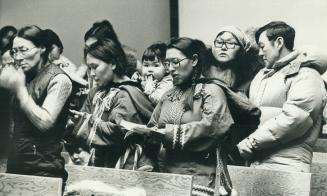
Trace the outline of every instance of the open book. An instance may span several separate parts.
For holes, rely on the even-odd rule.
[[[134,133],[141,134],[139,135],[151,134],[164,135],[164,133],[159,131],[159,130],[154,128],[150,128],[145,125],[135,123],[123,120],[120,122],[120,126],[128,131],[125,136],[125,138]]]

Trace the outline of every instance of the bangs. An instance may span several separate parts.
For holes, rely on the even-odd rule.
[[[163,62],[166,56],[167,45],[164,43],[159,42],[154,44],[153,44],[146,49],[143,54],[142,58],[142,62],[146,60],[150,61],[154,61],[156,57],[159,60],[157,61]]]
[[[142,62],[145,61],[154,61],[156,57],[157,57],[158,60],[160,60],[157,56],[157,53],[156,55],[155,51],[147,49],[147,51],[146,49],[142,57]]]

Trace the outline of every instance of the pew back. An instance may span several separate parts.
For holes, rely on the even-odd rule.
[[[327,139],[323,139],[319,138],[319,140],[318,138],[313,148],[313,151],[316,152],[325,152],[326,154],[327,150]]]
[[[100,181],[106,184],[114,187],[118,189],[124,189],[128,188],[139,187],[145,189],[147,196],[186,196],[191,194],[192,180],[192,176],[188,175],[169,174],[150,172],[146,172],[126,170],[122,170],[106,168],[94,167],[90,167],[70,165],[66,165],[66,169],[69,174],[67,185],[68,186],[76,182],[83,180],[93,180]]]
[[[0,173],[0,195],[12,196],[16,196],[20,195],[25,196],[62,196],[62,179],[58,178],[46,177],[33,176],[21,175],[2,173]]]
[[[327,165],[327,153],[319,152],[313,152],[312,164],[313,163],[326,163]]]
[[[312,180],[311,183],[311,195],[314,196],[326,196],[327,194],[327,163],[315,162],[314,161],[311,165]]]
[[[283,196],[287,195],[306,196],[310,196],[310,189],[311,175],[310,173],[290,172],[267,170],[250,168],[246,167],[228,166],[229,171],[232,181],[234,187],[237,191],[239,195],[254,196],[263,196],[261,195],[270,196],[276,196],[278,195]]]

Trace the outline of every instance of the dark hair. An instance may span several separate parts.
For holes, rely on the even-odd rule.
[[[85,33],[84,39],[85,43],[89,38],[93,37],[97,40],[109,39],[113,41],[122,52],[123,50],[122,46],[116,34],[116,33],[113,28],[112,24],[107,20],[102,20],[104,21],[96,22],[95,22],[89,30]],[[124,52],[123,53],[125,63],[126,61],[126,57]],[[86,57],[86,51],[84,51],[84,57]]]
[[[13,26],[7,25],[9,26],[4,26],[4,27],[0,29],[0,38],[4,37],[5,36],[10,32],[13,32],[14,36],[17,32],[17,29]]]
[[[46,43],[44,31],[42,29],[35,25],[30,25],[32,26],[26,26],[20,29],[17,33],[17,37],[19,37],[23,38],[32,42],[36,47],[45,48],[45,51],[41,56],[45,63],[48,59],[49,50]]]
[[[267,35],[267,36],[270,41],[272,40],[276,40],[278,37],[282,37],[284,39],[284,43],[285,47],[289,50],[293,50],[294,46],[295,31],[293,27],[289,26],[289,25],[282,21],[273,21],[258,29],[255,34],[255,38],[257,43],[258,43],[259,37],[265,30]]]
[[[89,30],[85,33],[84,37],[84,41],[86,41],[90,38],[93,37],[97,39],[105,39],[105,38],[113,40],[115,42],[119,43],[120,47],[121,47],[120,43],[116,34],[111,23],[107,20],[102,20],[104,21],[96,22],[95,22]]]
[[[156,57],[158,60],[159,61],[163,62],[165,60],[166,54],[167,46],[166,44],[161,42],[157,42],[149,46],[144,52],[142,58],[142,62],[146,60],[153,61],[154,61]]]
[[[0,33],[1,37],[3,35],[5,35],[11,31],[15,33],[17,33],[17,30],[14,26],[8,25],[3,27],[0,29]]]
[[[100,39],[102,40],[98,40],[89,47],[86,47],[85,54],[89,54],[96,58],[101,60],[107,63],[116,65],[116,70],[115,68],[114,73],[120,76],[125,75],[126,73],[126,60],[124,52],[118,47],[117,43],[110,39]]]
[[[46,46],[50,51],[52,49],[52,45],[56,45],[60,50],[60,53],[62,53],[64,48],[62,43],[59,37],[53,30],[49,29],[45,29],[44,32],[44,34]]]
[[[13,40],[16,35],[17,31],[17,29],[15,27],[11,26],[4,26],[4,27],[0,29],[0,38],[1,42],[0,43],[0,53],[3,54],[6,52],[6,51],[11,49]],[[13,32],[13,35],[7,38],[9,39],[8,44],[4,45],[2,45],[2,38],[7,37],[9,33],[9,32]]]
[[[123,45],[123,49],[126,57],[126,74],[129,78],[130,77],[135,73],[137,65],[137,53],[136,49],[130,47],[126,45]]]
[[[193,109],[193,96],[195,89],[196,84],[196,80],[199,79],[202,73],[202,69],[205,65],[207,63],[208,51],[205,45],[202,41],[185,37],[180,37],[182,38],[173,38],[170,42],[167,47],[167,50],[173,48],[178,50],[182,52],[187,58],[192,59],[197,58],[198,61],[196,66],[193,69],[193,71],[190,80],[192,81],[187,83],[188,84],[192,85],[192,89],[190,92],[189,96],[187,96],[187,98],[184,103],[185,105],[185,109]]]
[[[13,43],[11,40],[5,47],[1,48],[0,53],[0,55],[2,55],[8,51],[10,51],[12,49]]]

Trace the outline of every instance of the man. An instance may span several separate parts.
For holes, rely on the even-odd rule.
[[[253,132],[250,136],[239,143],[238,148],[242,156],[252,162],[251,166],[257,168],[291,171],[309,172],[312,158],[312,148],[319,134],[321,127],[322,113],[325,97],[325,92],[324,85],[319,73],[310,67],[313,67],[307,56],[297,51],[293,50],[295,34],[295,30],[290,26],[284,22],[276,21],[278,22],[272,22],[258,29],[255,35],[259,48],[259,54],[263,59],[265,66],[255,77],[250,88],[250,99],[262,112],[259,128]]]

